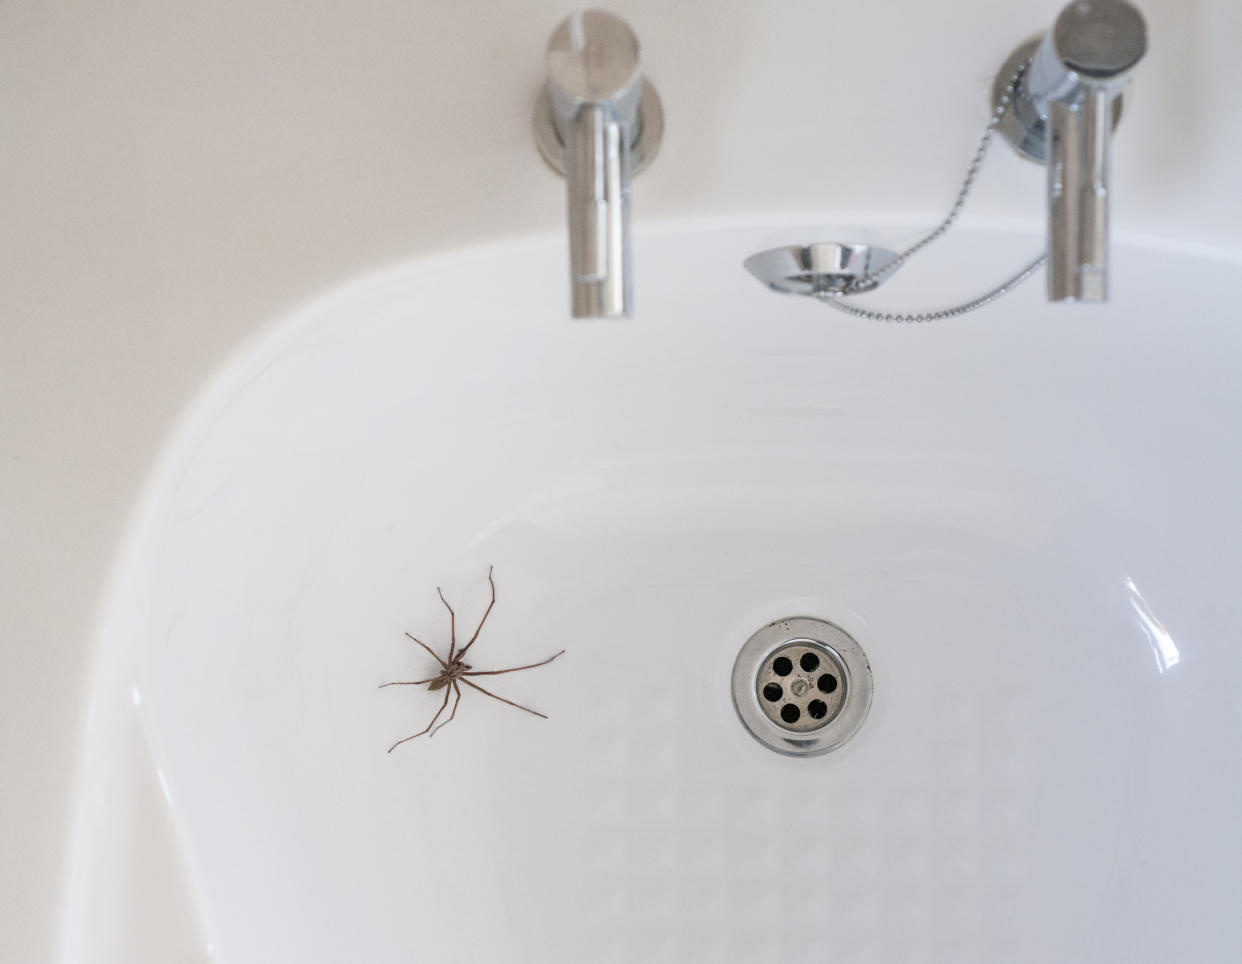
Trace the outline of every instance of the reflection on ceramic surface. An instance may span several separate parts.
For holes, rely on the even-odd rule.
[[[1090,312],[1046,305],[1037,285],[978,315],[927,328],[845,321],[814,304],[774,300],[735,266],[762,231],[688,228],[642,237],[643,313],[623,327],[573,325],[564,317],[561,242],[512,244],[501,259],[470,251],[367,279],[313,305],[219,375],[156,474],[113,598],[95,686],[90,777],[101,801],[147,763],[118,754],[122,720],[139,719],[169,796],[174,837],[187,865],[187,895],[221,961],[771,961],[1221,961],[1242,938],[1234,903],[1242,838],[1235,812],[1242,785],[1237,712],[1242,461],[1235,445],[1242,335],[1231,314],[1237,266],[1121,245],[1116,303]],[[850,744],[824,758],[785,759],[755,743],[730,705],[730,669],[741,645],[765,622],[792,614],[829,619],[858,639],[872,661],[876,692],[869,719]],[[437,694],[376,689],[430,666],[405,631],[443,649],[448,630],[437,585],[471,628],[486,607],[486,567],[495,564],[498,602],[471,656],[486,669],[568,652],[539,672],[506,677],[504,695],[548,713],[544,721],[481,698],[434,739],[385,750],[429,719]],[[68,946],[97,949],[110,865],[130,837],[102,832],[80,832]],[[965,265],[1027,249],[1031,239],[968,233]]]
[[[1169,632],[1151,610],[1132,580],[1127,577],[1125,584],[1130,593],[1130,602],[1150,642],[1158,669],[1162,673],[1180,662],[1180,653],[1176,644]]]

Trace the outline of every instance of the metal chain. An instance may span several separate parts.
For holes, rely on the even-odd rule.
[[[898,255],[883,267],[860,277],[841,292],[819,292],[815,295],[828,306],[852,316],[878,321],[919,323],[946,319],[978,309],[1006,294],[1040,269],[1046,263],[1046,253],[1042,253],[1014,275],[982,295],[954,306],[926,312],[893,312],[865,308],[845,303],[842,298],[882,280],[902,266],[910,257],[945,234],[959,217],[990,146],[995,132],[1012,101],[1014,93],[1030,64],[1029,60],[1018,68],[1002,92],[970,165],[965,179],[949,213],[943,221],[927,235]]]
[[[821,301],[839,311],[852,316],[875,321],[909,323],[917,323],[938,321],[964,314],[985,306],[1003,296],[1026,280],[1045,265],[1046,255],[1041,254],[1017,273],[986,293],[968,301],[953,306],[926,312],[890,312],[860,307],[838,300],[840,296],[817,294]]]

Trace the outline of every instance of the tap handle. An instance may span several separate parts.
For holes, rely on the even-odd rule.
[[[1083,83],[1090,85],[1100,84],[1113,88],[1126,80],[1128,75],[1144,56],[1147,48],[1146,25],[1140,12],[1126,0],[1075,0],[1060,13],[1050,34],[1056,52],[1065,69],[1077,74]]]
[[[1146,52],[1146,27],[1140,12],[1125,0],[1076,0],[1063,10],[1037,52],[1032,68],[1032,86],[1043,84],[1043,113],[1047,115],[1048,144],[1048,294],[1051,301],[1106,302],[1109,296],[1110,174],[1111,133],[1114,123],[1114,99]]]
[[[632,314],[632,269],[630,227],[630,179],[652,159],[662,139],[663,115],[658,95],[642,74],[639,40],[625,21],[603,10],[584,10],[567,17],[551,35],[546,52],[547,83],[535,116],[535,133],[540,152],[553,168],[566,176],[570,259],[572,313],[575,318],[628,317]]]
[[[1046,33],[1035,51],[1019,97],[1034,110],[1023,119],[1030,127],[1046,120],[1052,112],[1051,105],[1059,101],[1070,103],[1081,102],[1090,91],[1103,90],[1115,95],[1124,87],[1132,70],[1146,53],[1146,25],[1138,10],[1126,0],[1076,0],[1060,12],[1051,30]]]
[[[583,107],[589,105],[603,108],[609,120],[615,120],[625,127],[631,138],[637,135],[637,122],[643,86],[639,40],[625,21],[606,11],[590,9],[576,12],[565,19],[550,36],[546,53],[547,87],[551,110],[562,142],[568,144],[570,140],[570,126]]]

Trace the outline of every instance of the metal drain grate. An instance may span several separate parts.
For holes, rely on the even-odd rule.
[[[832,650],[811,640],[799,640],[784,645],[762,662],[756,683],[761,707],[770,720],[790,730],[808,732],[829,724],[839,713],[846,695],[845,668]]]
[[[733,670],[733,699],[740,718],[754,736],[770,748],[792,755],[816,755],[834,749],[852,737],[865,719],[871,701],[872,681],[869,662],[856,641],[837,626],[808,616],[775,621],[754,634],[740,652]]]

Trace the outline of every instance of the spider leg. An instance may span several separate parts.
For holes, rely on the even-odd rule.
[[[438,730],[452,721],[457,711],[461,698],[461,691],[455,680],[452,684],[452,689],[456,694],[456,698],[454,702],[450,717],[438,726],[430,733],[429,738],[434,736]]]
[[[436,588],[441,600],[449,611],[451,619],[451,642],[449,656],[449,663],[453,662],[453,656],[455,648],[455,613],[443,595],[440,586]]]
[[[448,664],[424,643],[411,635],[410,633],[406,632],[405,635],[409,638],[417,643],[430,653],[441,665],[444,669],[448,670]]]
[[[377,688],[383,688],[394,685],[420,685],[432,682],[439,676],[417,681],[396,681],[382,684]]]
[[[492,698],[542,718],[547,719],[546,715],[506,699],[495,694],[472,682],[468,679],[462,678],[460,681]]]
[[[489,583],[491,586],[491,600],[474,634],[458,655],[459,660],[477,639],[486,620],[496,602],[496,594],[494,581],[492,575],[493,567],[489,566]]]
[[[551,657],[539,662],[517,667],[495,671],[475,671],[463,673],[464,676],[499,675],[516,671],[524,670],[544,665],[554,660],[566,651],[562,650]]]
[[[428,732],[435,724],[437,720],[447,706],[451,693],[450,689],[446,686],[445,699],[441,706],[426,728],[418,733],[398,741],[389,748],[387,752],[391,753],[397,746],[414,739]]]

